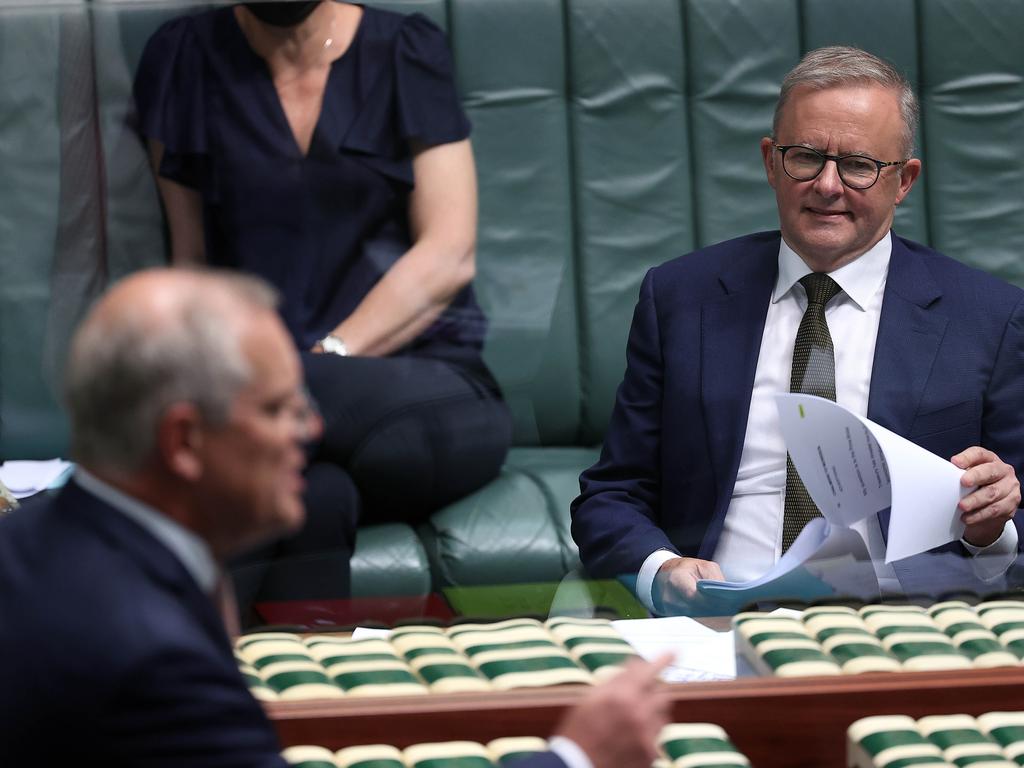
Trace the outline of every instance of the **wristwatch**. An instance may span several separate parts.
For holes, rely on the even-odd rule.
[[[329,334],[317,342],[325,352],[345,357],[349,355],[347,347],[343,340],[337,335],[333,334]]]

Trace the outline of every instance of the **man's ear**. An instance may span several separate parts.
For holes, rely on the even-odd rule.
[[[920,175],[922,168],[922,164],[920,160],[916,158],[912,158],[905,163],[900,170],[899,182],[899,187],[895,201],[897,205],[909,194],[910,190]]]
[[[773,189],[775,188],[775,144],[773,139],[769,137],[763,137],[760,143],[760,148],[768,182]]]
[[[168,407],[161,418],[157,432],[157,452],[162,463],[171,474],[190,481],[197,481],[203,474],[204,464],[202,451],[204,439],[203,420],[197,408],[192,403],[178,402]]]

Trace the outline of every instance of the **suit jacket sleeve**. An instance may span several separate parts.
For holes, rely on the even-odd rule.
[[[201,648],[182,643],[150,655],[121,686],[111,720],[106,723],[110,748],[117,753],[118,764],[162,766],[201,766],[210,768],[286,768],[275,733],[259,705],[252,697],[236,670],[211,657]]]
[[[627,344],[627,366],[623,382],[619,388],[601,456],[597,464],[583,473],[580,478],[581,494],[572,504],[572,535],[578,546],[583,564],[592,576],[605,578],[636,573],[647,556],[661,548],[677,551],[659,525],[660,516],[662,403],[664,367],[652,269],[643,281]]]
[[[566,763],[552,752],[548,751],[534,755],[514,763],[515,768],[567,768]]]
[[[1006,326],[997,354],[983,412],[982,435],[982,445],[996,453],[1004,461],[1013,466],[1019,481],[1024,487],[1024,298],[1015,307]],[[1018,549],[1024,548],[1024,515],[1018,513],[1013,520],[1018,529]]]

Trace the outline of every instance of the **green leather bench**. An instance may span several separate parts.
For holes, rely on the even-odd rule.
[[[515,446],[500,477],[478,493],[437,513],[417,531],[399,524],[361,530],[352,578],[356,595],[422,594],[441,586],[556,580],[579,565],[567,524],[578,472],[595,459],[623,367],[625,340],[641,277],[649,267],[701,245],[776,225],[773,196],[764,180],[757,140],[768,131],[779,82],[806,49],[834,43],[857,44],[895,61],[919,87],[923,108],[919,155],[925,160],[924,178],[896,214],[898,231],[1024,286],[1024,59],[1020,55],[1024,5],[1014,0],[457,0],[393,0],[379,5],[426,14],[449,31],[463,100],[472,120],[480,180],[479,296],[492,322],[485,355],[504,388],[515,417]],[[66,454],[67,429],[54,394],[68,335],[89,300],[110,279],[165,258],[159,207],[142,148],[126,126],[133,69],[147,37],[162,20],[197,6],[154,1],[0,2],[0,458],[39,458]]]

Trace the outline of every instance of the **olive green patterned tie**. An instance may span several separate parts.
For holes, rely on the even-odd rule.
[[[834,349],[825,316],[825,305],[842,289],[825,273],[811,273],[799,280],[807,292],[808,304],[796,334],[791,377],[791,392],[810,394],[836,401]],[[791,458],[787,455],[786,487],[782,541],[782,552],[787,551],[809,520],[821,515],[796,471]]]

